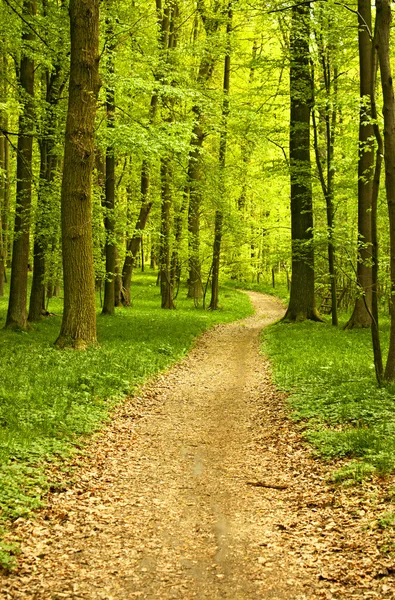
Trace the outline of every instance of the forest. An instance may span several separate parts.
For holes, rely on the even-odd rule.
[[[12,537],[12,524],[44,506],[48,495],[68,488],[91,435],[103,430],[116,410],[146,382],[186,356],[201,333],[215,326],[251,317],[258,293],[280,298],[283,303],[260,337],[261,350],[270,358],[276,388],[287,395],[287,417],[322,463],[330,464],[330,485],[348,486],[385,481],[389,505],[373,519],[387,541],[381,545],[391,557],[395,551],[393,492],[387,490],[395,469],[395,111],[393,86],[392,9],[390,1],[272,0],[0,0],[0,539],[0,562],[5,572],[14,570],[21,540]]]

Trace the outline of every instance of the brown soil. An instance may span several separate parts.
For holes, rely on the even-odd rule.
[[[371,482],[352,490],[328,485],[327,478],[333,467],[313,458],[311,449],[301,440],[299,429],[287,417],[284,400],[271,383],[269,364],[259,353],[261,327],[283,316],[283,307],[273,298],[250,292],[257,314],[241,322],[219,326],[202,336],[187,359],[152,381],[120,409],[109,427],[93,441],[76,472],[76,482],[63,492],[50,494],[48,507],[31,520],[18,520],[12,536],[24,539],[18,571],[2,578],[2,600],[53,599],[125,600],[130,599],[215,600],[369,598],[395,598],[394,561],[379,550],[387,534],[376,527],[377,516],[388,509],[388,483]]]

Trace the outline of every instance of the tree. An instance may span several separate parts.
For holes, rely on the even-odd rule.
[[[291,104],[290,123],[290,166],[291,188],[291,226],[292,248],[292,280],[289,306],[284,319],[288,321],[298,321],[307,319],[321,320],[315,307],[314,284],[313,210],[312,197],[310,146],[310,117],[312,98],[312,85],[310,69],[309,37],[310,33],[310,7],[308,3],[293,5],[292,10],[292,21],[290,41],[290,100]]]
[[[194,119],[188,163],[188,176],[189,198],[188,214],[189,254],[188,298],[200,299],[202,295],[202,286],[200,248],[200,217],[202,201],[201,181],[202,161],[201,155],[203,143],[205,138],[204,124],[204,107],[198,102],[192,106],[192,112]],[[213,35],[217,32],[220,22],[220,15],[216,14],[218,7],[214,7],[214,16],[209,16],[203,1],[199,0],[197,8],[202,20],[206,36],[205,45],[199,67],[197,78],[197,84],[200,89],[204,89],[212,77],[215,61],[213,54]]]
[[[391,287],[390,310],[391,323],[390,332],[390,342],[384,376],[387,381],[395,381],[395,108],[393,82],[391,69],[390,52],[390,28],[392,17],[390,0],[376,0],[376,16],[377,20],[375,42],[377,50],[380,68],[383,101],[384,131],[384,152],[385,174],[385,184],[388,208],[390,239],[390,265]]]
[[[358,247],[357,280],[360,292],[357,297],[352,315],[345,328],[363,327],[370,327],[371,323],[372,289],[372,274],[371,263],[372,247],[371,218],[374,154],[374,134],[371,116],[372,68],[372,32],[370,0],[358,0],[358,36],[359,50],[360,94],[359,143],[358,174]]]
[[[9,143],[7,138],[3,131],[0,131],[0,296],[4,296],[4,288],[6,276],[6,272],[8,249],[8,233],[9,211],[10,196],[9,173]],[[1,87],[0,98],[0,102],[5,103],[7,95],[7,76],[8,66],[6,54],[0,54],[0,75],[1,79],[0,83]],[[3,109],[0,109],[0,130],[7,130],[8,124],[7,112]]]
[[[224,190],[224,174],[226,163],[227,140],[228,134],[229,100],[231,65],[231,45],[230,36],[232,32],[232,21],[233,17],[232,2],[229,2],[227,12],[226,41],[226,52],[224,62],[223,97],[222,108],[222,119],[220,135],[219,152],[220,185],[222,193]],[[211,287],[211,298],[209,306],[210,310],[217,310],[219,298],[219,278],[221,247],[222,240],[223,220],[223,212],[221,208],[218,208],[215,213],[214,234],[213,253],[211,273],[212,280]]]
[[[331,313],[332,325],[337,326],[338,324],[336,268],[335,263],[334,228],[335,207],[334,202],[334,164],[335,131],[337,123],[338,70],[335,61],[333,44],[325,41],[323,31],[324,23],[320,22],[321,31],[314,30],[318,48],[318,54],[321,70],[322,84],[320,92],[325,92],[325,103],[323,107],[318,107],[319,115],[324,133],[324,143],[322,148],[319,143],[319,129],[316,118],[315,97],[312,113],[312,117],[314,140],[314,146],[317,168],[322,191],[325,199],[327,220],[328,238],[328,267],[330,280],[331,298]],[[329,17],[326,29],[326,33],[330,36],[332,18]],[[319,16],[321,20],[323,11],[319,9]]]
[[[99,23],[99,0],[70,0],[70,24],[71,46],[69,96],[66,129],[64,163],[61,198],[62,214],[62,237],[64,288],[64,311],[60,334],[56,342],[57,347],[73,347],[77,349],[96,343],[96,316],[92,241],[91,192],[92,173],[94,161],[94,125],[98,93],[100,86],[98,67]]]
[[[5,328],[27,328],[27,291],[30,233],[30,219],[32,195],[32,162],[34,118],[34,89],[35,67],[29,45],[34,41],[34,34],[28,22],[36,13],[35,0],[24,0],[22,13],[25,19],[22,36],[23,46],[19,70],[20,100],[22,109],[19,119],[19,126],[17,156],[17,174],[16,207],[9,302]]]
[[[104,299],[103,303],[102,314],[107,315],[113,315],[115,304],[115,282],[116,260],[116,242],[114,238],[115,224],[114,216],[115,204],[115,151],[111,142],[107,144],[105,163],[105,186],[104,209],[105,210],[104,221],[106,233],[106,238],[104,250],[105,254],[106,270],[104,286]],[[114,86],[115,64],[114,66],[115,54],[114,31],[111,15],[106,18],[107,28],[106,32],[108,57],[107,66],[107,70],[109,81],[106,90],[106,106],[107,126],[109,134],[114,129],[115,109],[115,93]]]

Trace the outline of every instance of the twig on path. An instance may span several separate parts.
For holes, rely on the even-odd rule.
[[[268,488],[277,489],[281,490],[288,489],[289,486],[285,484],[281,484],[269,483],[261,481],[251,482],[253,481],[247,481],[246,484],[255,487],[261,487]]]

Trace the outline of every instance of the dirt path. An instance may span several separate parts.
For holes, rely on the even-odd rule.
[[[372,493],[368,486],[354,495],[326,485],[327,468],[312,458],[311,452],[302,442],[295,426],[284,416],[281,398],[271,383],[268,365],[259,354],[259,337],[263,326],[280,317],[284,310],[275,299],[250,292],[257,314],[241,322],[217,327],[204,335],[187,359],[143,388],[139,397],[129,400],[102,436],[92,443],[89,454],[78,469],[75,484],[64,492],[51,494],[49,508],[39,513],[34,521],[18,521],[14,534],[25,538],[19,572],[4,578],[1,598],[16,600],[78,599],[103,600],[151,599],[216,600],[355,598],[395,598],[394,564],[379,553],[380,534],[373,528],[362,533]]]

